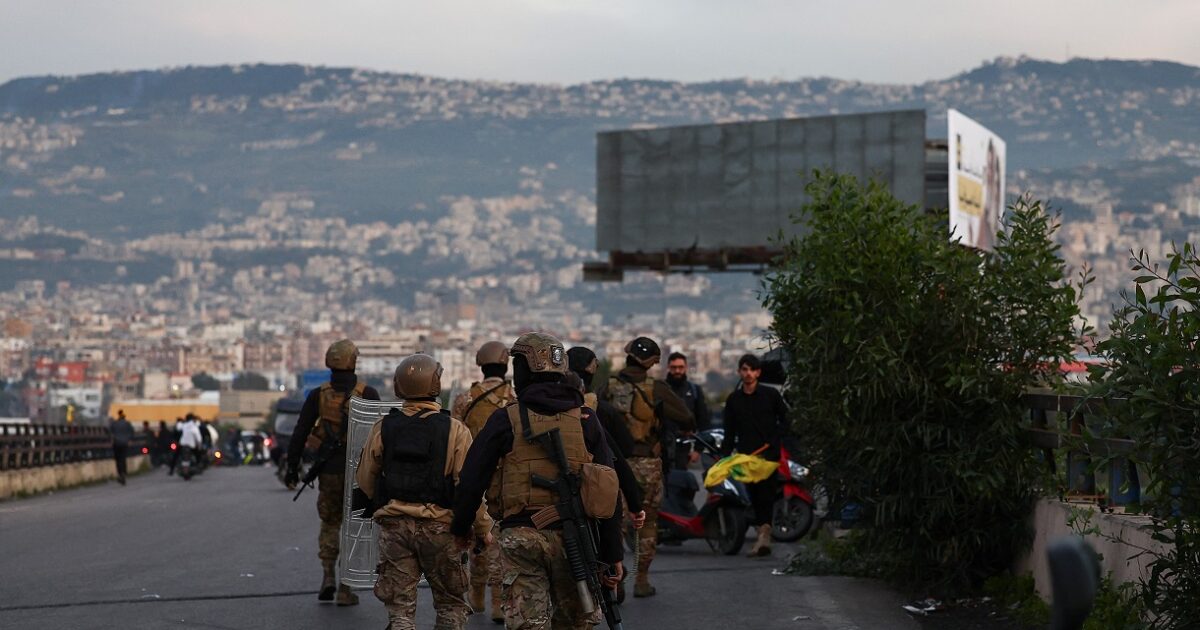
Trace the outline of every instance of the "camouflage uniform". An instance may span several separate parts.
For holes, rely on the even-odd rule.
[[[449,523],[430,519],[397,516],[378,518],[380,559],[374,593],[384,603],[388,613],[390,630],[411,630],[415,627],[418,582],[424,574],[432,592],[436,614],[435,630],[457,630],[465,627],[470,610],[464,596],[467,586],[467,572],[460,553],[455,546]]]
[[[589,629],[591,625],[590,615],[583,613],[574,581],[563,548],[561,531],[539,530],[529,527],[511,527],[500,531],[499,545],[503,551],[503,575],[504,608],[507,630]]]
[[[343,514],[345,479],[342,473],[323,473],[318,476],[319,485],[318,496],[316,504],[319,517],[321,522],[318,545],[318,555],[324,569],[331,573],[336,564],[339,552],[340,531],[343,519]]]
[[[646,514],[645,526],[636,531],[638,548],[636,572],[639,578],[647,573],[656,553],[658,526],[658,512],[663,498],[663,478],[662,459],[655,457],[632,457],[627,460],[643,493],[643,508]]]

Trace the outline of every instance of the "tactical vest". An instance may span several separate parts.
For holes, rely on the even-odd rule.
[[[612,405],[624,415],[626,424],[634,441],[633,457],[656,457],[660,447],[659,440],[660,424],[655,412],[654,385],[655,381],[648,377],[641,382],[634,383],[615,377],[610,377],[607,390],[607,397]]]
[[[452,508],[455,486],[453,475],[445,472],[452,420],[444,411],[430,411],[410,416],[395,410],[381,420],[381,433],[383,449],[383,459],[378,486],[381,490],[376,503],[381,506],[392,500],[415,504],[434,504],[447,509]]]
[[[462,420],[471,432],[473,438],[477,436],[490,417],[496,410],[505,407],[515,399],[510,398],[511,388],[509,382],[505,381],[498,385],[486,387],[481,383],[474,383],[470,389],[468,394],[471,400],[463,414]]]
[[[319,418],[313,433],[322,441],[332,438],[343,439],[345,429],[343,425],[348,416],[349,400],[351,396],[362,396],[366,386],[364,382],[358,381],[348,395],[333,388],[331,383],[327,382],[322,385],[319,390]]]
[[[506,407],[513,432],[513,446],[511,452],[504,457],[499,468],[500,486],[500,505],[498,510],[503,518],[529,511],[535,511],[554,504],[558,498],[550,490],[533,486],[530,475],[536,474],[551,479],[557,478],[560,474],[557,464],[552,461],[543,447],[535,442],[530,442],[525,439],[518,403]],[[590,462],[592,458],[586,447],[579,408],[574,408],[555,415],[543,415],[527,409],[531,434],[535,436],[558,427],[569,464],[572,470],[579,471],[583,464]]]

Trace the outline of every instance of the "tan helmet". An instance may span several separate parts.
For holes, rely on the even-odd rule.
[[[482,366],[492,364],[502,364],[507,365],[509,358],[509,349],[502,342],[496,341],[488,341],[479,348],[476,355],[476,362],[477,366]]]
[[[354,370],[356,366],[356,361],[359,353],[356,345],[348,339],[342,339],[331,344],[327,350],[325,357],[325,366],[331,369],[344,370]]]
[[[631,356],[643,367],[647,369],[658,363],[661,359],[661,351],[657,343],[648,337],[640,336],[628,342],[624,348],[627,355]]]
[[[443,371],[442,366],[431,356],[424,354],[413,354],[403,359],[396,369],[393,382],[395,394],[401,399],[434,398],[440,394],[441,390],[440,378]]]
[[[556,373],[565,374],[569,371],[565,348],[557,338],[549,334],[533,332],[524,334],[517,339],[510,350],[510,354],[523,356],[526,360],[531,371],[535,373]]]

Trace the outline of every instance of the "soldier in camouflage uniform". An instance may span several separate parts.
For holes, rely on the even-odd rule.
[[[666,382],[648,376],[648,371],[661,360],[661,352],[657,343],[646,337],[637,337],[625,346],[626,366],[597,392],[598,399],[609,403],[623,414],[633,440],[632,454],[627,460],[644,494],[643,508],[646,513],[646,525],[637,531],[638,549],[634,597],[652,597],[657,591],[649,582],[648,572],[656,553],[657,537],[657,518],[663,495],[663,472],[661,456],[662,418],[671,421],[684,433],[694,430],[694,417]]]
[[[466,426],[443,411],[438,401],[442,368],[431,356],[419,354],[404,358],[394,374],[394,393],[404,401],[401,409],[394,409],[373,427],[365,443],[356,476],[355,505],[369,504],[379,528],[379,555],[378,578],[373,592],[387,608],[390,630],[412,630],[415,626],[418,581],[425,575],[434,599],[437,630],[457,630],[465,627],[470,610],[464,598],[468,580],[466,551],[459,549],[449,531],[456,482],[472,439]],[[479,542],[490,543],[492,522],[481,505],[472,521]]]
[[[502,515],[499,538],[504,567],[503,584],[505,622],[508,629],[533,629],[568,628],[584,630],[591,625],[563,550],[561,523],[553,522],[538,529],[533,524],[532,516],[557,502],[554,492],[533,485],[530,478],[535,474],[551,478],[559,476],[558,466],[539,444],[524,439],[526,422],[532,435],[558,429],[569,464],[576,468],[589,461],[612,467],[612,457],[602,429],[594,416],[582,417],[583,393],[564,382],[567,366],[564,347],[555,337],[541,333],[529,333],[518,338],[512,349],[517,403],[495,411],[475,438],[460,476],[451,531],[464,549],[482,496],[487,491],[492,509]],[[602,577],[608,588],[614,587],[623,573],[619,515],[599,521],[599,559],[616,570],[616,578]]]
[[[323,578],[318,599],[325,602],[335,599],[340,607],[358,604],[357,596],[346,587],[337,585],[336,566],[339,553],[339,538],[343,515],[345,472],[345,437],[350,397],[357,396],[372,400],[379,400],[378,391],[357,379],[355,371],[358,350],[354,343],[345,338],[332,344],[327,351],[324,364],[331,369],[331,380],[311,392],[303,404],[287,453],[288,470],[285,479],[289,489],[294,489],[299,480],[299,467],[305,449],[318,450],[322,443],[328,441],[341,442],[343,446],[332,453],[318,477],[317,511],[321,522],[318,544],[318,554],[323,570]]]
[[[500,341],[488,341],[477,350],[476,362],[484,376],[484,380],[472,384],[469,390],[457,396],[452,406],[451,416],[464,422],[474,438],[480,431],[492,413],[514,401],[517,397],[505,376],[508,370],[509,356],[508,348]],[[486,588],[491,587],[491,619],[497,623],[503,623],[504,615],[501,607],[502,597],[500,550],[498,544],[492,544],[484,547],[481,553],[472,552],[471,565],[471,585],[469,601],[475,612],[483,613]],[[494,538],[499,535],[498,525],[493,531]]]

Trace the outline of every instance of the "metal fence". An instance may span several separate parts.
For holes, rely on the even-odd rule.
[[[90,427],[71,425],[19,424],[0,423],[0,471],[58,465],[91,460],[113,458],[111,433],[107,427]],[[129,456],[140,454],[146,438],[141,434],[136,434],[129,447]]]
[[[1104,434],[1104,419],[1107,407],[1124,401],[1105,401],[1074,395],[1061,394],[1048,390],[1031,390],[1025,394],[1023,401],[1032,413],[1032,427],[1026,430],[1026,438],[1032,446],[1042,450],[1044,460],[1052,473],[1058,475],[1059,453],[1064,451],[1066,497],[1099,503],[1102,507],[1140,502],[1140,480],[1135,466],[1125,456],[1137,449],[1137,442]],[[1097,470],[1093,463],[1093,456],[1107,459],[1106,465]],[[1097,491],[1097,487],[1106,488],[1104,492]]]

